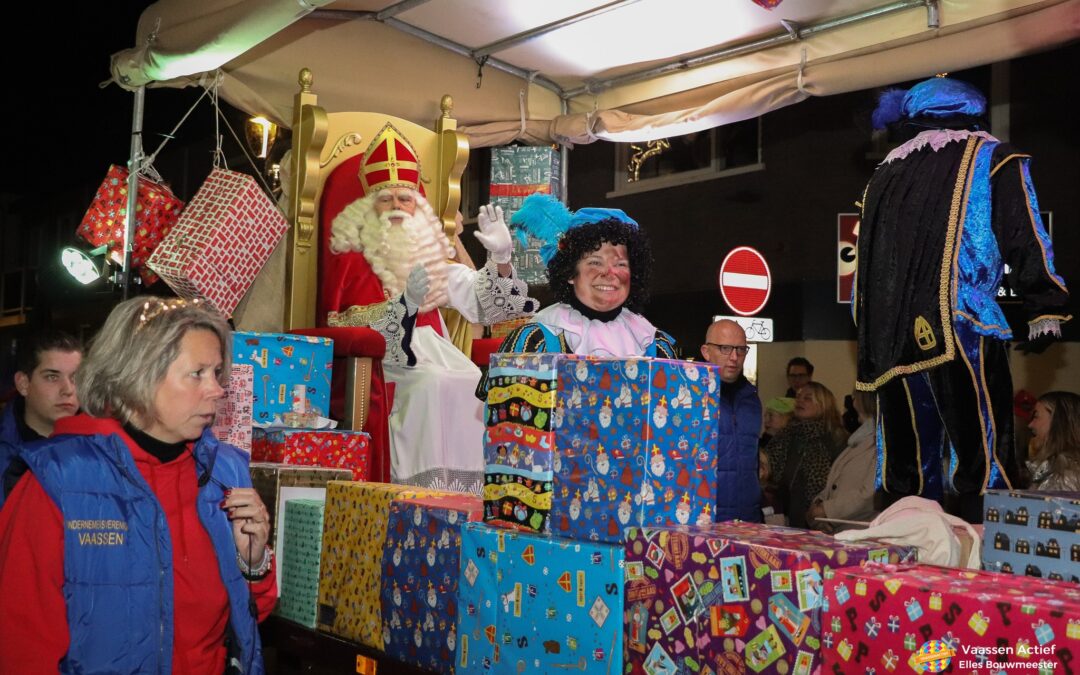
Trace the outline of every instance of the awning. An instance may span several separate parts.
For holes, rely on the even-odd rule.
[[[320,104],[329,110],[377,110],[429,125],[438,114],[441,95],[450,93],[454,100],[453,113],[474,147],[504,144],[512,141],[586,143],[596,140],[641,141],[695,131],[749,118],[816,96],[860,90],[1001,61],[1056,47],[1080,38],[1080,0],[788,0],[770,11],[748,0],[615,0],[566,0],[555,3],[446,0],[160,0],[140,17],[135,48],[113,55],[113,79],[122,86],[184,86],[212,82],[220,70],[222,97],[237,107],[289,125],[299,69],[311,68]]]

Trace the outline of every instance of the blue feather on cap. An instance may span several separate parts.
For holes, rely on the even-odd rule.
[[[873,129],[883,129],[900,119],[902,115],[902,106],[904,99],[908,92],[903,89],[895,88],[887,90],[880,95],[877,107],[873,112],[871,120]]]
[[[559,240],[571,226],[572,214],[562,202],[549,194],[535,193],[525,199],[519,209],[515,211],[510,221],[515,230],[515,234],[524,247],[528,245],[528,237],[530,236],[543,242],[539,253],[546,265],[557,251]]]

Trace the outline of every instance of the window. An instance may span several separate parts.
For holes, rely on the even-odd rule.
[[[610,197],[670,187],[674,185],[697,182],[764,169],[761,150],[761,118],[756,118],[703,131],[642,143],[616,143],[615,185]]]

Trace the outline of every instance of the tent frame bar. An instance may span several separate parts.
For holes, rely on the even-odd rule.
[[[670,73],[698,68],[731,58],[799,41],[816,34],[918,7],[926,7],[928,30],[940,27],[939,0],[898,0],[876,7],[803,27],[792,22],[781,22],[784,28],[782,33],[654,67],[602,80],[596,80],[572,89],[565,89],[549,78],[535,71],[530,71],[491,57],[494,53],[603,13],[616,10],[639,0],[617,0],[585,12],[564,18],[474,49],[435,34],[392,17],[430,0],[403,0],[379,12],[319,9],[308,15],[313,18],[333,20],[360,20],[377,21],[454,53],[475,60],[482,69],[486,65],[527,80],[555,93],[565,102],[584,94],[595,94],[615,86],[660,77]]]
[[[852,14],[803,27],[787,21],[784,32],[770,37],[728,47],[694,57],[683,59],[640,71],[631,72],[605,80],[598,80],[564,92],[564,97],[570,99],[585,94],[594,94],[615,86],[659,77],[673,72],[689,70],[746,54],[763,51],[781,45],[802,40],[815,34],[877,18],[885,15],[918,7],[927,7],[931,19],[937,16],[937,0],[898,0],[891,3]],[[931,28],[938,27],[927,21]]]

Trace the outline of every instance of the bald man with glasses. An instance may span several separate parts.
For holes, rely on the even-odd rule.
[[[734,519],[758,522],[762,520],[760,487],[758,481],[758,440],[761,429],[762,407],[756,388],[744,377],[743,368],[749,350],[744,329],[734,321],[723,319],[710,324],[700,351],[705,360],[719,367],[721,384],[720,389],[718,423],[717,488],[715,518],[717,522]]]

